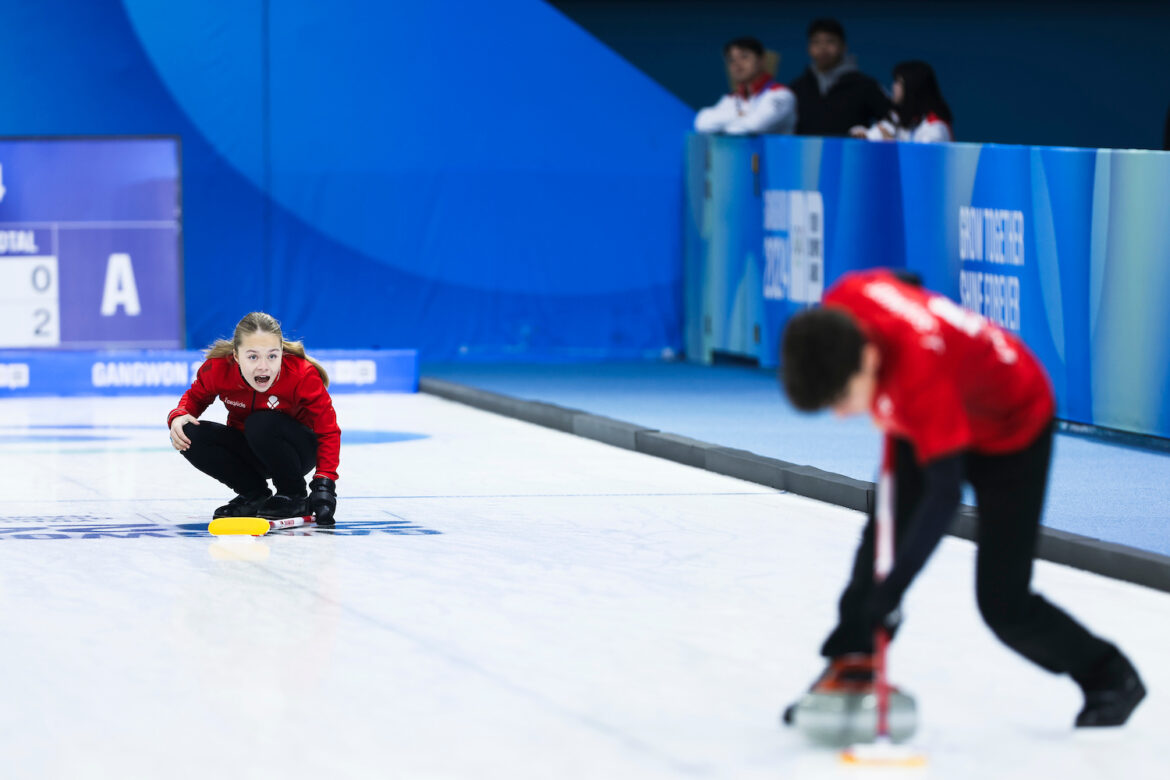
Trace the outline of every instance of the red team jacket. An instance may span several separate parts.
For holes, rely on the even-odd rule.
[[[168,427],[178,415],[189,414],[198,418],[217,397],[221,398],[228,411],[227,426],[243,431],[245,419],[254,411],[275,410],[289,415],[316,433],[318,439],[316,476],[336,480],[339,460],[340,431],[330,396],[318,371],[308,361],[286,352],[283,356],[279,376],[266,392],[255,391],[244,379],[234,357],[209,358],[198,369],[196,378],[190,389],[183,395],[177,407],[168,414]]]
[[[879,349],[881,359],[872,411],[876,423],[888,433],[911,441],[921,464],[965,449],[986,454],[1001,454],[1023,449],[1037,437],[1056,413],[1053,393],[1044,368],[1018,338],[940,295],[901,281],[887,271],[868,271],[846,275],[824,295],[824,305],[844,308],[855,318],[867,339]]]

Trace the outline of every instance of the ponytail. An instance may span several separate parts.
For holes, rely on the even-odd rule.
[[[282,339],[283,343],[283,351],[301,358],[313,365],[320,375],[325,387],[328,388],[330,381],[326,370],[321,363],[306,354],[302,341],[290,341]]]
[[[232,341],[221,339],[217,339],[210,347],[205,350],[204,359],[208,359],[233,356],[235,351],[235,346]]]

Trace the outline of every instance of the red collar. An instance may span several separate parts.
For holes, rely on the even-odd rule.
[[[766,72],[764,72],[748,85],[738,84],[734,93],[744,98],[757,95],[763,92],[772,83],[773,79],[772,75]]]
[[[934,111],[928,112],[923,121],[926,122],[940,122],[947,125],[948,129],[952,129],[951,123],[944,120],[935,113]]]

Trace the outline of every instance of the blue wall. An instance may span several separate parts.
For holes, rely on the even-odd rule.
[[[1170,73],[1170,3],[1121,0],[1107,3],[1078,0],[1056,3],[1045,0],[844,0],[832,3],[803,0],[551,0],[564,12],[694,108],[713,103],[727,87],[720,49],[728,39],[751,34],[782,54],[779,77],[790,82],[808,65],[805,31],[812,18],[834,16],[841,20],[861,69],[888,87],[893,64],[906,59],[923,59],[935,65],[944,93],[955,112],[957,140],[965,141],[1093,147],[1161,149],[1164,120],[1170,101],[1165,74]]]
[[[682,313],[680,270],[683,136],[692,115],[685,105],[546,4],[533,0],[407,4],[352,0],[344,13],[311,0],[175,0],[46,0],[34,4],[0,1],[0,23],[8,32],[0,67],[21,77],[0,81],[0,134],[179,134],[183,142],[185,268],[188,344],[198,347],[227,332],[243,312],[262,307],[284,320],[290,331],[321,347],[419,347],[425,358],[554,360],[641,357],[680,347]]]

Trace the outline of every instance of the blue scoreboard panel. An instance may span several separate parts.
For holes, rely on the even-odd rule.
[[[178,348],[183,346],[183,309],[181,255],[180,151],[178,138],[34,139],[0,139],[0,348],[89,349],[132,348]]]

